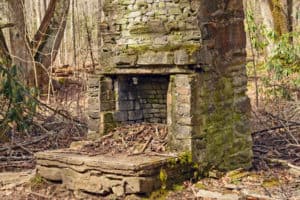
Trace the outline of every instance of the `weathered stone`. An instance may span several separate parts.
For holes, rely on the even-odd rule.
[[[90,144],[93,142],[91,141],[74,141],[76,142],[72,142],[69,148],[73,150],[78,150],[85,146],[85,145]]]
[[[255,191],[246,189],[244,189],[240,192],[242,193],[244,198],[249,199],[267,200],[278,200],[281,198],[274,198],[266,195],[260,194]]]
[[[141,111],[137,110],[135,111],[129,111],[128,114],[128,120],[132,121],[133,120],[138,120],[143,119],[143,113]]]
[[[191,136],[192,131],[192,127],[191,126],[183,125],[178,125],[180,124],[173,126],[173,131],[176,133],[175,138],[179,140],[184,139],[188,139],[192,140],[192,134]]]
[[[89,130],[99,132],[99,125],[100,123],[99,119],[94,119],[91,118],[88,120],[88,124]]]
[[[50,180],[58,181],[62,181],[66,188],[76,191],[80,191],[97,194],[104,194],[112,192],[118,196],[121,196],[125,194],[133,194],[148,193],[160,187],[161,183],[158,178],[161,168],[165,168],[175,179],[179,174],[176,169],[168,170],[169,157],[151,156],[128,156],[130,157],[118,156],[115,157],[102,155],[93,157],[73,154],[64,152],[54,151],[37,153],[36,155],[38,163],[38,173],[43,177]]]
[[[138,193],[139,192],[145,193],[149,193],[154,190],[159,188],[161,184],[159,180],[156,178],[152,178],[134,177],[128,177],[130,178],[125,178],[124,180],[126,184],[126,194]]]
[[[168,12],[170,15],[178,15],[182,13],[180,8],[176,7],[169,9]]]
[[[169,52],[162,52],[156,53],[151,51],[142,54],[138,56],[138,59],[137,64],[140,65],[170,65],[174,63],[174,58],[173,53]]]
[[[91,173],[79,173],[71,169],[65,168],[61,169],[62,177],[62,181],[65,186],[69,189],[74,190],[81,190],[93,193],[104,194],[102,193],[109,192],[110,188],[104,185],[109,185],[109,180],[104,177],[100,176],[91,175]]]
[[[218,192],[214,192],[206,190],[202,190],[202,189],[198,191],[196,195],[197,198],[211,199],[220,200],[238,200],[241,198],[236,194],[223,194]]]
[[[121,55],[114,57],[114,63],[117,65],[125,65],[134,66],[136,62],[137,58],[137,56],[135,55],[128,55],[125,54]]]
[[[87,137],[87,139],[91,140],[95,140],[99,138],[100,134],[99,135],[99,130],[96,131],[88,130]]]
[[[120,101],[119,104],[119,110],[122,111],[126,111],[133,110],[134,108],[134,101]]]
[[[115,113],[114,116],[115,121],[122,122],[128,121],[128,112],[126,111],[119,111]]]
[[[58,181],[62,180],[62,177],[61,170],[57,168],[52,168],[40,166],[37,166],[37,173],[42,174],[43,174],[43,177],[49,180],[54,181]]]
[[[133,12],[129,12],[131,13],[128,15],[128,18],[134,18],[142,15],[141,11],[137,11]]]
[[[189,63],[189,57],[188,53],[184,50],[178,50],[176,51],[175,51],[174,55],[175,59],[174,57],[174,63],[177,65],[182,65],[191,64]],[[190,63],[192,64],[196,64],[194,63]]]

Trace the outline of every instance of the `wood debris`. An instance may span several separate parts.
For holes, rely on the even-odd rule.
[[[161,153],[166,151],[167,137],[168,132],[167,129],[167,125],[163,124],[138,123],[140,124],[134,124],[121,126],[104,136],[97,141],[86,144],[80,149],[76,151],[81,154],[87,154],[92,156],[102,154],[121,154],[134,155],[152,152]]]
[[[72,142],[85,139],[86,128],[77,123],[70,120],[63,120],[60,116],[56,115],[52,115],[44,118],[41,123],[36,122],[39,120],[35,120],[35,121],[28,134],[21,133],[15,132],[14,135],[8,135],[12,139],[9,141],[1,144],[0,151],[0,171],[8,171],[12,170],[34,168],[35,164],[34,153],[40,151],[63,148],[69,147]]]
[[[259,131],[253,132],[252,136],[254,144],[253,143],[254,161],[254,168],[257,170],[265,169],[264,170],[277,166],[283,165],[282,162],[272,162],[275,160],[281,160],[288,164],[285,166],[291,165],[300,166],[300,123],[295,120],[288,120],[271,113],[265,111],[261,111],[256,113],[257,118],[261,120],[263,125],[266,127]]]

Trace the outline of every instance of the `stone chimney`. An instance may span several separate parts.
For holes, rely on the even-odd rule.
[[[105,17],[101,23],[103,46],[101,50],[100,61],[101,65],[94,73],[89,75],[88,96],[89,137],[99,137],[117,126],[122,124],[146,122],[151,123],[164,123],[168,125],[170,149],[179,152],[190,152],[194,160],[203,168],[215,168],[223,170],[235,169],[240,167],[247,168],[251,167],[252,151],[252,145],[249,122],[250,102],[246,95],[247,85],[247,78],[245,66],[245,41],[243,5],[241,0],[105,0],[103,11]]]

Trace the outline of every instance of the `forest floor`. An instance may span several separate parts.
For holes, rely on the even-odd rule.
[[[299,102],[265,102],[263,109],[253,109],[251,119],[254,157],[253,166],[249,171],[237,170],[226,173],[222,173],[215,171],[210,172],[208,177],[195,181],[188,180],[168,190],[160,190],[153,193],[147,198],[154,199],[168,199],[172,200],[187,199],[205,199],[236,200],[240,199],[257,200],[280,199],[293,200],[300,200],[300,107]],[[61,184],[49,182],[36,175],[34,170],[35,162],[33,152],[67,147],[74,141],[85,140],[85,127],[71,120],[59,120],[57,116],[52,115],[42,120],[43,127],[47,127],[47,132],[52,132],[44,138],[37,133],[29,136],[15,136],[14,141],[5,143],[0,149],[0,195],[0,199],[8,200],[23,199],[79,199],[79,196],[65,189]],[[133,126],[127,126],[117,129],[104,138],[95,143],[87,143],[81,153],[85,154],[104,153],[121,153],[134,154],[161,153],[165,151],[167,132],[163,125],[140,124]],[[82,199],[140,199],[136,196],[130,196],[119,198],[114,196],[102,197],[91,197]],[[110,149],[102,147],[112,145],[117,148]]]

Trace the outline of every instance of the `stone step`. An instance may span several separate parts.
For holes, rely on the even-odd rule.
[[[162,183],[160,176],[162,170],[170,180],[179,180],[188,171],[184,171],[181,167],[171,166],[169,161],[175,157],[161,156],[137,155],[133,156],[121,155],[102,155],[92,156],[75,154],[67,150],[56,150],[52,151],[46,151],[35,154],[37,162],[37,173],[46,179],[53,181],[61,181],[67,188],[71,190],[97,194],[102,195],[102,194],[113,193],[119,196],[126,194],[130,194],[149,193],[161,187]]]

